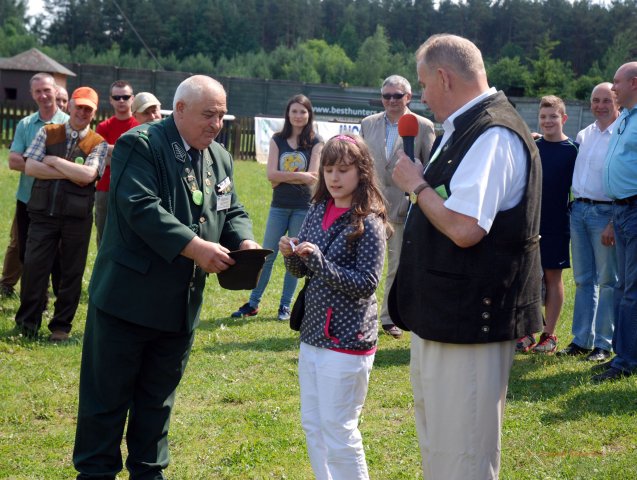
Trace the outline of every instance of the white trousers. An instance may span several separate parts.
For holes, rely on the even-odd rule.
[[[424,479],[429,480],[495,480],[499,476],[501,444],[500,439],[509,376],[514,354],[514,341],[480,344],[459,345],[424,340],[412,333],[410,372],[414,396],[414,405],[416,425],[422,457]]]
[[[298,366],[301,398],[301,418],[311,465],[317,480],[365,480],[369,479],[361,435],[357,425],[367,393],[369,378],[375,355],[360,356],[341,353],[301,343]]]

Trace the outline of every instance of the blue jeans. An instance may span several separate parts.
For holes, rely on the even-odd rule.
[[[617,283],[617,264],[615,247],[605,246],[601,244],[601,235],[611,219],[613,205],[593,205],[576,201],[572,206],[570,221],[571,242],[574,278],[576,286],[572,326],[573,342],[580,347],[588,349],[595,347],[610,351],[612,347],[612,340],[614,324],[614,296]]]
[[[617,355],[612,361],[612,367],[625,371],[632,372],[637,371],[637,205],[614,205],[613,210],[613,217],[618,267],[618,278],[619,288],[615,299],[616,315],[616,322],[613,340],[613,346]]]
[[[287,234],[291,237],[297,236],[307,213],[308,209],[291,209],[271,207],[267,221],[263,244],[263,248],[275,250],[267,257],[256,288],[251,293],[249,302],[252,307],[257,308],[260,302],[271,275],[274,262],[278,253],[278,244],[281,236]],[[290,307],[295,290],[297,285],[298,279],[286,271],[284,278],[283,290],[281,294],[280,306]]]

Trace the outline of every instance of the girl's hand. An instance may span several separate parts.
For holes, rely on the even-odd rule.
[[[294,252],[297,255],[301,257],[307,257],[312,254],[313,251],[317,248],[315,244],[308,242],[303,242],[301,243],[295,247]]]
[[[298,238],[293,237],[281,236],[279,243],[279,250],[283,256],[287,257],[292,256],[295,252],[296,246],[298,242]]]

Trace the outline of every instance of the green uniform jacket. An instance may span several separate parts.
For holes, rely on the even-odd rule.
[[[203,153],[203,181],[199,188],[203,193],[203,205],[196,205],[193,199],[193,170],[172,116],[156,123],[139,126],[120,137],[113,152],[111,166],[111,184],[106,226],[93,270],[89,291],[92,302],[101,310],[129,322],[163,331],[192,330],[198,325],[206,274],[180,253],[195,235],[212,242],[217,242],[231,250],[236,250],[244,239],[253,239],[251,222],[236,195],[233,178],[233,162],[229,153],[215,141]],[[225,186],[227,208],[217,209],[219,185]]]

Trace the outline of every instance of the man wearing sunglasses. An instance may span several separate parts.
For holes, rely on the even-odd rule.
[[[107,207],[110,184],[110,171],[111,155],[115,144],[121,135],[133,127],[139,125],[138,121],[134,118],[131,109],[134,98],[132,86],[126,80],[118,80],[113,82],[110,88],[110,92],[109,101],[114,110],[114,115],[98,124],[96,132],[102,136],[109,144],[105,170],[103,175],[96,185],[95,210],[95,217],[97,245],[99,247],[105,224],[107,213]]]
[[[394,279],[400,254],[405,220],[408,209],[409,202],[403,191],[396,187],[392,179],[392,173],[398,157],[398,152],[403,151],[403,142],[398,133],[398,120],[405,114],[410,112],[408,105],[412,97],[409,80],[397,75],[392,75],[384,80],[381,89],[381,96],[384,112],[368,116],[361,123],[361,135],[365,140],[371,151],[382,191],[387,201],[389,217],[394,233],[388,240],[387,250],[388,254],[388,267],[380,319],[384,331],[395,338],[401,338],[402,332],[390,319],[387,308],[387,296]],[[435,135],[432,122],[421,116],[414,115],[418,121],[419,131],[414,140],[414,155],[416,161],[424,164],[428,158]]]

